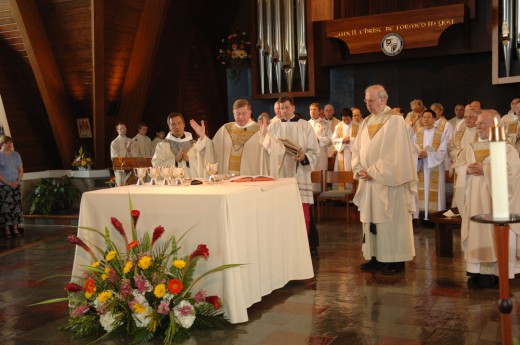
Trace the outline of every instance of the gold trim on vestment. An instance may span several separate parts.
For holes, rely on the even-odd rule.
[[[376,116],[373,114],[369,115],[365,120],[367,124],[367,128],[370,139],[372,139],[377,132],[379,131],[392,115],[397,115],[401,116],[401,114],[397,113],[390,109],[385,112],[374,120],[372,124],[368,124],[373,116]]]
[[[353,121],[351,127],[352,125],[351,138],[351,139],[357,137],[357,136],[359,129],[359,123],[357,123]]]
[[[513,121],[507,126],[507,135],[514,135],[516,136],[518,124],[518,119]]]
[[[228,173],[240,173],[241,159],[245,143],[260,129],[259,125],[256,123],[244,128],[238,128],[235,122],[231,122],[224,125],[231,139],[232,145],[229,160],[228,169]]]
[[[475,158],[476,162],[481,163],[483,163],[484,159],[488,157],[490,155],[489,142],[475,142],[470,144],[471,147],[474,153]]]

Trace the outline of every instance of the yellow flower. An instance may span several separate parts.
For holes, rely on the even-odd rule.
[[[113,260],[117,254],[117,252],[115,251],[110,251],[106,256],[105,258],[107,262]]]
[[[173,262],[173,266],[179,269],[181,269],[185,267],[186,263],[184,260],[181,260],[177,259],[179,260],[174,260]]]
[[[109,272],[110,274],[110,267],[105,267],[104,272],[108,274]]]
[[[138,262],[139,267],[143,269],[144,270],[148,269],[152,263],[152,261],[151,257],[147,256],[143,256],[139,261],[139,264]]]
[[[123,272],[126,274],[130,272],[131,268],[133,267],[133,263],[130,261],[129,261],[125,264]]]
[[[86,298],[90,298],[93,294],[92,292],[85,292],[85,294]]]
[[[86,166],[87,164],[88,163],[84,160],[81,161],[81,166]]]
[[[105,291],[101,293],[100,293],[97,298],[99,302],[105,302],[112,297],[112,292],[110,291]]]
[[[99,263],[101,262],[97,261],[93,263],[92,266],[93,267],[97,267],[101,264]]]
[[[104,281],[108,278],[108,274],[104,273],[101,275],[102,282],[103,281]]]
[[[146,307],[144,305],[140,304],[137,303],[132,306],[132,310],[136,313],[145,313],[146,311]]]
[[[90,163],[92,161],[91,158],[87,158],[84,160],[88,163]]]
[[[161,298],[165,295],[166,289],[165,285],[164,284],[160,284],[156,286],[154,290],[154,294],[157,298]]]

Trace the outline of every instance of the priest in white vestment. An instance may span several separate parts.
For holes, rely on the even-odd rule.
[[[467,272],[471,276],[468,280],[468,287],[484,288],[496,286],[498,280],[497,261],[494,225],[474,222],[469,219],[473,216],[483,214],[492,214],[490,152],[488,139],[489,133],[489,128],[493,126],[496,110],[482,110],[477,119],[477,126],[479,134],[478,142],[471,143],[464,156],[464,162],[457,167],[457,181],[456,196],[462,218],[461,231],[461,244]],[[508,144],[506,148],[507,172],[509,196],[509,206],[511,214],[520,212],[520,159],[517,152],[512,145]],[[520,263],[517,255],[520,251],[520,227],[516,224],[510,226],[509,235],[509,278],[514,279],[514,275],[520,273]]]
[[[138,157],[138,149],[136,143],[131,139],[126,136],[127,130],[126,125],[122,123],[118,123],[116,126],[116,130],[118,135],[111,143],[110,148],[110,152],[111,158],[118,157]]]
[[[218,163],[218,173],[223,174],[246,175],[268,175],[266,157],[263,153],[262,143],[264,138],[259,130],[260,126],[251,119],[252,110],[249,102],[244,99],[239,99],[233,103],[233,114],[236,122],[231,122],[224,125],[218,130],[213,139],[209,139],[206,135],[204,121],[199,125],[194,120],[190,120],[190,124],[199,137],[197,144],[201,149],[205,156],[205,163]]]
[[[269,170],[272,176],[279,178],[290,177],[296,178],[303,206],[306,224],[308,234],[311,227],[311,221],[309,207],[314,203],[311,179],[311,173],[318,160],[320,154],[320,150],[314,130],[308,121],[298,118],[295,114],[295,107],[293,97],[281,97],[279,101],[283,118],[282,120],[271,124],[266,129],[264,125],[261,130],[265,135],[263,146],[269,157]],[[287,148],[289,143],[298,147],[294,152]],[[313,243],[311,236],[309,239],[311,248],[316,247],[318,243]]]
[[[170,131],[164,140],[157,144],[152,160],[152,166],[165,166],[180,167],[184,168],[185,177],[191,178],[206,177],[207,173],[204,164],[204,157],[201,146],[196,144],[191,133],[184,131],[185,127],[185,121],[182,115],[176,111],[168,115],[167,121]]]
[[[430,109],[424,110],[421,118],[423,123],[423,127],[418,129],[414,137],[414,157],[417,157],[418,184],[417,209],[413,217],[418,219],[420,210],[424,212],[424,222],[429,223],[429,213],[446,209],[445,190],[445,164],[447,153],[448,142],[450,138],[445,130],[446,121],[440,122],[435,127],[435,115],[434,111]]]
[[[331,138],[332,132],[329,122],[323,118],[319,117],[319,113],[321,108],[319,103],[312,103],[309,107],[310,120],[308,121],[313,128],[320,148],[320,154],[317,162],[313,169],[316,170],[328,170],[328,147],[331,142]]]
[[[352,149],[352,165],[355,176],[360,182],[353,202],[359,207],[363,231],[363,240],[362,249],[365,259],[371,260],[360,266],[362,271],[379,271],[387,275],[397,274],[405,269],[404,262],[412,260],[415,255],[412,220],[415,209],[415,197],[417,185],[416,165],[412,157],[412,150],[406,125],[402,115],[391,110],[387,105],[388,94],[382,85],[372,85],[365,90],[365,102],[370,113],[360,126],[359,132]]]
[[[342,109],[342,121],[338,123],[331,138],[335,151],[337,151],[334,168],[335,171],[352,171],[351,158],[351,151],[350,147],[351,143],[352,125],[352,112],[349,108]]]
[[[505,127],[505,130],[508,141],[513,145],[520,154],[520,133],[519,118],[518,114],[520,114],[520,98],[515,98],[511,103],[511,111],[507,114],[502,117],[499,125]]]

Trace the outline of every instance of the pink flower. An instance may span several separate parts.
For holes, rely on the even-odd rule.
[[[73,311],[71,316],[74,317],[80,317],[84,315],[89,309],[89,307],[87,306],[80,306],[76,308]]]
[[[209,255],[209,251],[206,245],[204,244],[199,244],[195,251],[190,255],[189,260],[199,256],[203,256],[206,259],[208,259]]]
[[[204,301],[205,293],[205,291],[201,289],[194,295],[194,299],[195,303],[199,303],[203,301]]]
[[[134,278],[134,282],[136,287],[139,291],[139,292],[143,293],[149,290],[150,286],[149,282],[146,279],[146,278],[141,275],[136,275]]]
[[[131,295],[132,291],[132,288],[129,279],[124,279],[123,281],[122,279],[120,290],[121,295],[125,298]]]
[[[157,311],[159,314],[166,315],[169,313],[170,309],[168,304],[169,303],[164,301],[160,303],[157,308]]]

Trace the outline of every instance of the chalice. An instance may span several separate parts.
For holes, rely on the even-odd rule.
[[[163,184],[164,186],[173,184],[171,182],[172,168],[169,166],[162,166],[160,169],[160,174],[163,179]]]
[[[146,177],[147,173],[147,168],[143,167],[137,167],[139,168],[134,168],[134,173],[135,175],[138,179],[136,185],[144,185],[144,178]]]
[[[148,167],[148,174],[150,177],[150,185],[157,185],[158,183],[157,179],[160,175],[160,167]]]
[[[182,167],[172,167],[172,174],[175,179],[173,183],[173,185],[178,186],[182,186],[183,184],[184,170],[184,168]]]
[[[206,169],[209,176],[208,181],[213,183],[216,182],[215,174],[218,172],[218,163],[206,163]]]

